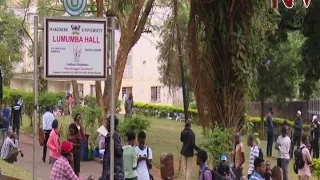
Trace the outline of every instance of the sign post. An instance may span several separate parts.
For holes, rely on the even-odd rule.
[[[34,127],[33,132],[33,180],[37,180],[37,176],[36,157],[36,152],[37,134],[37,126],[38,106],[38,63],[38,25],[39,21],[38,20],[38,16],[34,16],[34,78],[34,85],[33,89],[34,93],[34,112],[33,123]]]
[[[107,77],[106,53],[107,45],[106,37],[107,33],[107,23],[106,19],[84,19],[71,17],[73,18],[44,18],[44,75],[45,79],[54,80],[95,80],[93,81],[101,80],[105,80]]]

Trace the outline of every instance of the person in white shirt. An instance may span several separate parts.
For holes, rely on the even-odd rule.
[[[248,175],[248,179],[250,178],[253,173],[254,169],[254,162],[257,157],[259,157],[259,153],[260,151],[257,145],[255,144],[253,135],[249,135],[248,138],[248,142],[247,140],[248,145],[250,148],[250,157],[249,162]]]
[[[141,132],[139,133],[138,134],[138,145],[136,148],[138,161],[137,170],[137,174],[138,180],[153,180],[153,178],[149,171],[152,167],[152,161],[153,155],[152,157],[152,152],[151,148],[145,145],[146,135],[146,133],[145,132]]]
[[[281,135],[278,137],[276,145],[276,149],[278,149],[280,153],[281,163],[281,167],[283,171],[283,178],[284,180],[288,180],[288,167],[290,159],[290,153],[289,155],[290,150],[291,142],[290,138],[287,135],[288,128],[287,126],[283,126],[281,130]]]
[[[46,107],[46,111],[43,116],[42,121],[43,119],[43,129],[45,137],[44,138],[43,157],[42,155],[42,159],[44,163],[46,161],[47,147],[47,142],[49,138],[51,130],[52,130],[52,124],[54,120],[54,116],[52,112],[51,112],[49,107]]]
[[[12,131],[8,131],[7,134],[7,136],[2,146],[1,151],[1,159],[9,163],[15,163],[13,162],[17,161],[17,157],[20,152],[22,158],[24,156],[22,152],[18,147],[16,140],[16,136]]]

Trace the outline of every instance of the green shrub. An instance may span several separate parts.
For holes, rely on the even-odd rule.
[[[90,107],[99,107],[99,105],[98,104],[95,96],[87,95],[85,98],[86,105]],[[118,100],[116,106],[116,113],[117,113],[121,112],[122,108],[122,101],[120,100]]]
[[[141,131],[146,131],[150,128],[151,124],[151,120],[143,116],[136,115],[130,118],[126,118],[122,121],[120,121],[119,129],[120,133],[122,136],[124,138],[128,132],[133,132],[138,133]]]
[[[205,149],[208,153],[212,159],[211,160],[214,166],[218,161],[222,154],[227,156],[230,151],[233,147],[234,142],[233,140],[234,130],[232,129],[227,129],[223,128],[220,126],[215,126],[214,130],[213,131],[209,130],[204,130],[204,135],[205,139],[203,145]]]
[[[165,118],[175,113],[182,113],[184,112],[183,107],[172,106],[153,104],[143,103],[139,102],[135,102],[134,106],[135,110],[135,113],[138,114],[146,116],[151,117]],[[246,125],[252,126],[248,128],[254,129],[256,130],[260,128],[261,117],[247,117],[247,121],[254,123],[252,124],[250,123]],[[188,111],[191,118],[193,122],[198,122],[198,114],[197,110],[193,109],[189,109]],[[285,120],[285,119],[274,117],[273,119],[273,123],[277,126],[281,126]],[[294,121],[290,120],[287,120],[289,126],[293,128]],[[303,127],[304,130],[308,130],[310,125],[304,124]],[[266,121],[265,119],[264,117],[264,121]]]
[[[23,101],[23,113],[25,114],[31,119],[33,114],[34,106],[34,96],[33,92],[20,90],[14,89],[9,88],[11,87],[4,87],[4,93],[3,102],[7,102],[10,106],[13,105],[14,101],[21,98]],[[53,109],[57,106],[59,101],[64,98],[64,93],[44,92],[46,93],[41,93],[40,92],[38,101],[39,109],[39,113],[44,113],[45,109],[47,106]]]
[[[313,174],[318,178],[316,179],[320,180],[320,159],[313,159],[313,163],[312,161],[313,167]]]

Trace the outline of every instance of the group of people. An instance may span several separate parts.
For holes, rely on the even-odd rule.
[[[299,156],[299,152],[301,154],[301,158],[300,162],[304,163],[299,166],[294,162],[299,180],[307,180],[311,178],[311,170],[312,160],[311,155],[312,149],[314,158],[318,158],[319,154],[318,140],[319,140],[320,121],[318,121],[316,115],[313,115],[311,127],[311,144],[309,141],[308,136],[302,134],[303,122],[301,116],[301,112],[297,110],[297,118],[294,123],[294,129],[292,141],[288,134],[288,130],[289,130],[287,122],[282,125],[280,134],[277,138],[275,148],[273,146],[275,130],[272,118],[274,109],[270,108],[266,118],[268,134],[267,151],[267,157],[272,157],[272,148],[278,149],[277,165],[272,169],[269,161],[264,161],[263,156],[263,151],[255,143],[254,137],[250,134],[248,137],[247,143],[250,149],[249,167],[248,170],[247,177],[243,175],[243,170],[245,162],[245,151],[243,143],[241,141],[240,133],[236,133],[234,141],[235,143],[234,149],[231,156],[231,161],[227,162],[227,156],[222,155],[220,163],[211,171],[206,163],[208,156],[206,151],[197,147],[195,141],[195,135],[191,128],[191,122],[187,121],[184,129],[181,133],[181,140],[183,144],[181,154],[183,158],[184,174],[184,179],[187,180],[191,179],[192,161],[194,154],[194,150],[196,150],[197,164],[200,167],[199,180],[226,179],[233,179],[238,180],[242,179],[257,180],[267,179],[280,180],[288,180],[288,168],[291,158],[293,158],[293,152],[295,152],[295,156]],[[297,145],[297,151],[293,150],[295,145]]]

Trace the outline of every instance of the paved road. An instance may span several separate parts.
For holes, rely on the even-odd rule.
[[[22,159],[19,155],[18,162],[14,164],[16,165],[27,171],[31,173],[33,172],[33,165],[32,167],[33,159],[33,140],[32,136],[23,134],[20,134],[20,136],[19,145],[25,156]],[[101,175],[102,168],[102,164],[99,163],[95,161],[89,161],[87,162],[81,162],[81,169],[80,176],[82,177],[86,177],[90,175],[94,175],[97,180]],[[37,176],[42,179],[45,180],[49,178],[50,173],[51,169],[51,164],[47,163],[43,163],[41,159],[42,157],[42,150],[43,148],[37,144],[37,151],[36,151],[38,155],[37,160]],[[47,158],[48,160],[48,155]]]
[[[22,159],[19,155],[18,162],[14,164],[31,173],[33,172],[33,165],[32,167],[33,159],[33,140],[32,136],[24,134],[21,133],[20,136],[19,145],[25,156]],[[81,168],[80,177],[84,178],[89,176],[90,175],[94,175],[97,180],[101,175],[102,168],[102,164],[95,161],[88,161],[86,162],[81,162]],[[43,148],[37,142],[37,155],[38,153],[37,162],[37,176],[42,179],[45,180],[49,178],[51,169],[51,164],[47,163],[43,163],[41,159],[42,157],[42,150]],[[159,178],[159,170],[157,169],[152,169],[154,177],[155,180],[161,179]]]

